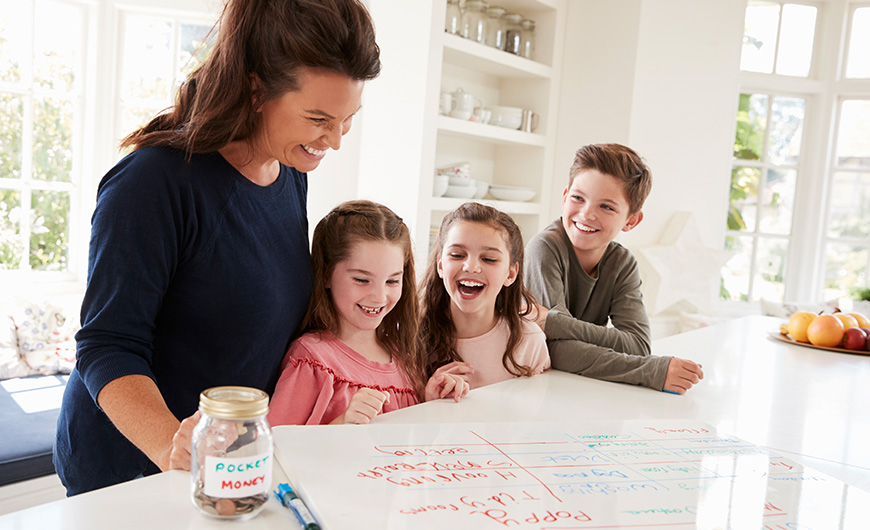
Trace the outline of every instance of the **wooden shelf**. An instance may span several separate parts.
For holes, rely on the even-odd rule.
[[[536,147],[545,147],[548,138],[541,134],[525,132],[492,125],[468,121],[441,115],[438,119],[438,133],[469,139],[476,139],[503,145],[522,145]]]
[[[487,46],[483,44],[448,33],[443,33],[443,58],[444,62],[475,71],[503,78],[529,78],[550,79],[552,75],[552,68],[546,65]]]

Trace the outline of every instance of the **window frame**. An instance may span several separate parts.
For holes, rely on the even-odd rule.
[[[82,293],[86,283],[91,221],[98,185],[103,176],[122,156],[118,148],[117,134],[120,107],[120,64],[123,48],[123,23],[125,14],[131,13],[171,18],[199,24],[211,24],[219,17],[221,5],[210,0],[55,0],[85,9],[85,27],[83,32],[85,72],[80,91],[77,112],[79,119],[73,123],[73,165],[70,185],[38,181],[40,190],[69,186],[70,200],[67,271],[34,271],[29,268],[29,238],[24,258],[28,263],[27,269],[0,271],[0,288],[10,295],[28,296]],[[30,132],[33,122],[32,103],[25,110],[25,130],[28,137],[24,137],[22,175],[26,170],[30,182],[32,143]],[[30,26],[36,30],[36,0],[32,0]],[[21,231],[30,231],[29,223],[22,222]]]
[[[789,242],[787,273],[784,279],[784,302],[822,302],[825,290],[825,256],[835,158],[834,151],[839,101],[843,98],[870,98],[870,79],[845,79],[845,70],[848,41],[854,11],[860,7],[870,7],[869,1],[827,0],[812,2],[783,0],[778,3],[794,3],[817,6],[819,10],[816,23],[816,36],[813,48],[813,57],[808,78],[739,71],[738,93],[762,93],[774,95],[802,97],[807,101],[799,166],[801,170],[796,183],[794,211]],[[726,307],[757,303],[757,299],[748,301],[719,301]],[[732,167],[739,162],[734,159]]]

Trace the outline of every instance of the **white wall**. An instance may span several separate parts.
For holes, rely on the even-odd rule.
[[[653,175],[653,190],[644,207],[645,219],[634,231],[621,235],[620,241],[630,247],[656,244],[673,212],[687,210],[694,213],[706,246],[722,248],[727,211],[731,153],[729,147],[734,133],[744,2],[732,0],[621,0],[605,2],[594,0],[570,0],[567,47],[564,58],[561,110],[555,168],[567,174],[575,149],[587,143],[620,142],[633,147],[649,162]],[[559,214],[559,202],[555,197],[552,205],[554,217]]]

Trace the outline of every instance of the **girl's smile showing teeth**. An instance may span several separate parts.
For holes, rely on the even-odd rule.
[[[480,282],[464,279],[466,280],[458,280],[458,289],[461,294],[467,296],[473,296],[477,294],[485,288],[485,284]]]
[[[383,306],[379,307],[368,307],[358,304],[357,305],[366,313],[372,315],[378,315],[383,310]]]

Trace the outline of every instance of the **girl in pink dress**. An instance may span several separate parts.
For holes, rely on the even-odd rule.
[[[417,344],[418,303],[412,251],[408,228],[397,215],[385,206],[368,201],[350,201],[337,206],[317,224],[312,241],[312,259],[314,278],[312,297],[301,327],[302,336],[292,343],[282,363],[282,372],[271,401],[268,419],[270,425],[368,423],[375,415],[416,404],[423,400],[451,397],[457,401],[468,392],[468,384],[460,374],[442,373],[427,379]]]
[[[528,376],[542,372],[550,367],[545,335],[532,317],[538,307],[523,285],[523,242],[521,232],[511,217],[491,207],[469,202],[444,217],[426,274],[422,298],[421,349],[428,353],[427,372],[436,375],[450,373],[465,376],[472,389],[520,376]]]

